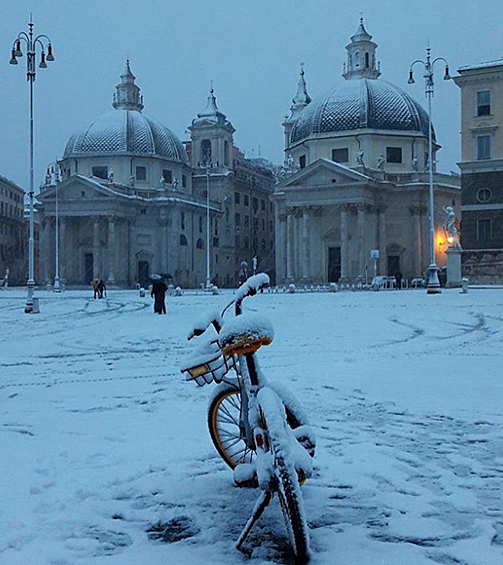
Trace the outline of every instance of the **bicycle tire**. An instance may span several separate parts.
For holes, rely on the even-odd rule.
[[[271,389],[262,389],[259,393],[259,404],[264,427],[267,431],[270,448],[273,454],[277,483],[276,488],[288,535],[298,563],[303,564],[307,563],[310,557],[309,544],[309,531],[304,508],[304,504],[297,472],[290,454],[290,439],[288,435],[285,407],[276,393]]]
[[[241,402],[239,388],[230,384],[222,383],[217,388],[210,401],[208,409],[208,426],[211,439],[217,451],[227,465],[233,470],[238,464],[247,463],[251,463],[255,457],[255,451],[249,448],[241,437],[241,431],[239,426],[240,406]]]
[[[254,462],[255,451],[246,446],[244,441],[237,441],[240,436],[239,419],[240,391],[237,386],[223,382],[216,389],[209,403],[207,420],[210,436],[217,451],[227,465],[233,470],[238,464]],[[308,424],[306,417],[300,417],[297,406],[291,405],[282,395],[280,391],[271,386],[284,404],[287,416],[287,422],[291,428],[295,429]],[[227,418],[238,420],[228,423],[224,428],[222,420],[227,420],[218,413],[225,407],[232,413]],[[314,456],[315,444],[308,443],[307,448],[312,458]],[[232,444],[231,437],[236,440],[236,444]],[[225,402],[231,400],[230,404]],[[235,445],[237,449],[232,449]]]

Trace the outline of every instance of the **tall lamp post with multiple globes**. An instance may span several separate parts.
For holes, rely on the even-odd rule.
[[[448,61],[441,56],[431,60],[431,50],[428,46],[426,50],[426,61],[420,60],[416,60],[411,64],[409,74],[408,84],[414,84],[413,67],[417,64],[422,65],[424,69],[425,89],[425,95],[428,100],[428,111],[429,121],[428,142],[429,146],[428,153],[429,175],[429,231],[430,263],[428,268],[427,283],[427,294],[437,294],[441,292],[438,274],[439,269],[436,264],[435,251],[434,199],[433,182],[433,145],[432,103],[432,99],[434,95],[434,75],[433,70],[436,62],[442,61],[445,65],[443,80],[450,80]]]
[[[43,34],[34,36],[34,25],[30,14],[30,21],[28,24],[28,32],[21,31],[13,43],[11,55],[10,64],[17,65],[18,63],[17,59],[23,56],[22,43],[26,48],[27,78],[29,85],[29,105],[30,127],[30,182],[28,195],[30,200],[29,233],[28,248],[28,293],[25,308],[25,313],[34,313],[34,289],[35,285],[34,272],[34,116],[34,82],[36,78],[36,60],[37,52],[40,52],[39,68],[47,68],[47,61],[54,61],[51,39],[47,36]]]

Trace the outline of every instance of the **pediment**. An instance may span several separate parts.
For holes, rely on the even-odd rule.
[[[347,167],[326,159],[319,159],[305,168],[288,177],[279,184],[279,187],[286,188],[290,186],[311,184],[309,185],[325,185],[351,183],[359,182],[366,183],[373,180],[368,177]]]
[[[43,191],[37,198],[42,201],[54,199],[57,191],[59,199],[103,198],[109,198],[117,194],[97,181],[80,175],[74,175],[69,178],[64,180],[56,186],[53,186]]]

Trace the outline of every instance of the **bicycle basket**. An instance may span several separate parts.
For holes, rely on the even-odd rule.
[[[259,349],[262,345],[269,345],[272,341],[274,334],[271,322],[265,317],[253,314],[243,314],[225,323],[222,329],[219,337],[220,345],[224,355],[243,355],[253,353]]]
[[[219,347],[217,342],[212,342],[205,347],[200,349],[185,361],[181,368],[181,372],[186,374],[186,381],[195,381],[199,387],[212,382],[220,383],[229,370],[236,368],[234,357],[224,355]]]

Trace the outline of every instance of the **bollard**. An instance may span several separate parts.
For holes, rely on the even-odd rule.
[[[333,283],[330,283],[329,290],[331,292],[337,292],[337,284],[335,282],[331,282]]]
[[[35,297],[34,299],[33,297],[33,308],[32,313],[40,313],[39,302],[39,298]]]
[[[291,283],[290,285],[289,283],[288,289],[288,293],[292,293],[291,294],[295,293],[296,289],[295,284]]]
[[[146,293],[144,288],[140,287],[139,292],[139,296],[141,297],[145,297]]]
[[[219,290],[218,286],[214,285],[213,285],[211,289],[212,290],[212,294],[214,295],[218,295],[219,294]]]
[[[467,277],[463,277],[461,280],[461,285],[462,289],[461,293],[467,293],[468,291],[468,286],[469,280]]]

